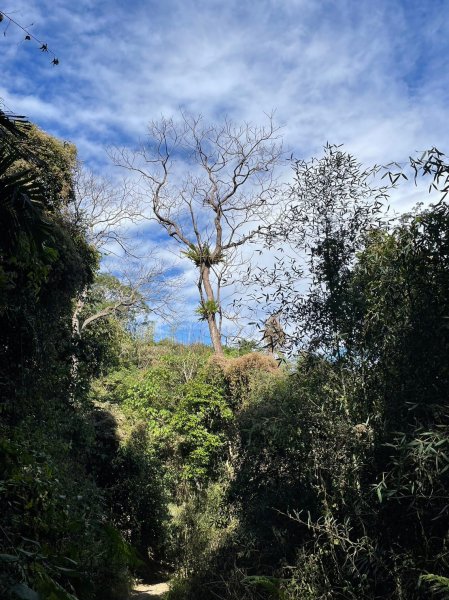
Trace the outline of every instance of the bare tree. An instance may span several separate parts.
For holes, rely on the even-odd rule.
[[[211,340],[216,353],[222,354],[221,329],[222,308],[220,294],[223,282],[233,267],[232,257],[235,251],[254,238],[270,221],[278,188],[274,172],[281,159],[282,149],[279,130],[270,116],[266,127],[255,126],[248,123],[238,126],[228,120],[219,125],[207,124],[202,117],[193,117],[183,113],[180,123],[164,118],[149,125],[148,142],[133,152],[124,149],[111,152],[115,163],[138,174],[144,187],[144,195],[151,208],[152,216],[174,240],[183,246],[183,254],[193,262],[198,271],[198,286],[200,305],[197,311],[208,324]]]
[[[78,229],[84,230],[86,237],[101,257],[117,248],[121,253],[113,275],[103,272],[96,277],[92,285],[86,287],[75,300],[72,316],[72,331],[74,347],[80,343],[86,330],[100,320],[113,316],[123,319],[152,312],[165,319],[172,316],[173,299],[179,286],[179,278],[167,276],[167,268],[153,252],[139,258],[135,257],[132,236],[126,232],[134,224],[142,218],[137,196],[132,193],[132,185],[125,180],[119,184],[115,184],[104,178],[99,177],[78,165],[74,177],[74,197],[67,207],[67,219],[76,225]],[[71,397],[75,399],[79,378],[79,362],[76,351],[72,353],[72,383]]]
[[[109,246],[117,245],[127,254],[132,254],[132,241],[126,233],[126,224],[134,224],[142,218],[141,210],[134,192],[134,186],[127,180],[115,183],[88,170],[78,163],[74,177],[74,197],[68,208],[70,220],[79,228],[83,229],[89,242],[101,253]]]
[[[84,330],[91,324],[99,319],[112,315],[124,314],[138,308],[152,312],[163,318],[169,318],[172,313],[173,292],[179,288],[179,279],[166,276],[167,268],[152,251],[144,256],[136,257],[132,235],[127,232],[129,227],[142,219],[141,208],[131,183],[125,180],[117,184],[98,176],[78,165],[74,180],[74,198],[68,207],[68,218],[80,228],[84,230],[88,241],[94,246],[100,256],[117,248],[121,253],[119,268],[115,268],[115,278],[100,276],[91,288],[86,288],[76,300],[72,320],[74,337],[81,337]],[[104,296],[107,303],[90,314],[86,314],[86,304],[94,289],[100,287],[108,280],[108,289]]]

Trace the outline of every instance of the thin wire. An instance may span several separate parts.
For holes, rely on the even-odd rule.
[[[9,20],[9,22],[4,32],[3,32],[5,36],[10,23],[12,23],[22,30],[25,34],[25,40],[33,40],[40,45],[40,50],[47,53],[51,54],[53,57],[52,64],[57,65],[59,64],[59,60],[56,56],[54,52],[48,47],[48,44],[41,40],[40,40],[8,14],[0,10],[0,15],[5,18]]]

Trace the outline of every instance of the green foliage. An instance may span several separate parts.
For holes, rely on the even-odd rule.
[[[146,417],[150,416],[154,405],[160,405],[160,401],[164,399],[165,394],[167,393],[170,382],[170,371],[163,366],[147,371],[140,381],[132,382],[130,388],[124,391],[122,398],[125,408],[136,413],[142,417]]]
[[[178,459],[182,461],[181,478],[199,483],[211,476],[221,452],[227,443],[224,433],[228,423],[232,420],[232,413],[221,392],[211,385],[202,381],[192,381],[184,384],[177,409],[166,423],[167,431],[164,435],[175,435],[178,440],[176,451]]]
[[[0,492],[2,505],[9,509],[3,514],[1,544],[5,566],[0,579],[2,597],[38,592],[41,598],[96,598],[109,597],[107,591],[122,587],[130,560],[127,547],[123,546],[120,537],[113,537],[104,520],[105,514],[94,485],[73,470],[73,465],[64,464],[56,457],[56,452],[66,452],[63,446],[50,448],[42,445],[40,450],[34,449],[35,438],[2,442],[1,449],[2,466]],[[44,436],[40,441],[46,443]]]
[[[134,414],[146,420],[150,437],[158,453],[171,467],[172,486],[179,480],[199,484],[211,476],[217,460],[226,443],[225,432],[232,420],[233,415],[219,386],[207,380],[206,358],[210,352],[209,350],[198,363],[198,355],[194,353],[175,352],[166,354],[150,369],[136,380],[128,379],[131,385],[126,389],[122,389],[122,400],[124,409],[130,414]]]
[[[425,583],[429,585],[429,589],[435,598],[440,598],[445,599],[449,598],[449,578],[437,575],[431,574],[427,574],[420,577],[420,581]]]
[[[237,344],[238,354],[236,355],[240,356],[253,352],[258,351],[259,349],[259,343],[253,340],[243,339],[239,339]]]
[[[437,404],[445,404],[448,373],[443,357],[449,346],[446,318],[449,310],[449,284],[448,241],[449,219],[447,205],[440,205],[434,209],[408,218],[390,234],[376,235],[368,239],[367,249],[360,257],[350,289],[354,300],[356,318],[348,345],[358,354],[364,349],[366,363],[372,367],[371,376],[366,379],[370,388],[378,387],[378,380],[382,380],[386,387],[378,410],[385,410],[391,430],[418,419],[424,423],[435,414],[433,407]],[[376,396],[373,388],[372,398]]]
[[[297,163],[291,217],[301,215],[306,228],[296,240],[308,257],[312,286],[299,303],[293,289],[299,271],[287,272],[283,312],[302,335],[303,346],[290,370],[280,368],[274,358],[251,350],[249,343],[211,359],[211,348],[155,341],[135,333],[144,304],[125,316],[116,311],[90,323],[81,337],[72,331],[74,299],[84,299],[79,322],[131,292],[112,277],[93,277],[97,259],[80,230],[66,220],[65,211],[71,196],[75,150],[33,129],[27,133],[0,119],[0,212],[8,234],[0,240],[0,381],[0,503],[3,509],[0,533],[0,595],[11,600],[122,600],[127,596],[131,572],[147,576],[170,564],[176,576],[169,598],[187,600],[254,600],[258,599],[317,600],[324,598],[414,600],[449,597],[447,573],[449,503],[449,325],[449,207],[442,201],[391,226],[379,222],[379,200],[385,190],[370,186],[371,171],[362,172],[353,158],[330,146],[322,162]],[[223,259],[192,247],[186,254],[199,267]],[[198,313],[205,319],[219,311],[218,304],[204,303]]]
[[[148,547],[151,534],[140,536],[134,519],[131,531],[122,511],[122,522],[115,520],[113,503],[91,459],[98,447],[98,434],[92,422],[95,412],[86,394],[90,377],[116,353],[112,336],[102,335],[102,347],[92,335],[82,350],[75,347],[72,332],[73,299],[91,284],[98,256],[88,245],[82,232],[66,219],[66,208],[71,196],[71,174],[74,163],[74,150],[37,131],[25,133],[6,128],[0,131],[0,187],[2,191],[0,206],[6,234],[0,242],[0,381],[2,391],[0,409],[0,501],[2,508],[2,522],[0,530],[0,594],[2,598],[76,599],[121,600],[128,595],[130,571],[136,564],[135,554],[124,535],[140,537]],[[120,461],[119,445],[102,444],[104,467],[108,470]],[[122,509],[130,514],[159,493],[156,481],[154,491],[142,493],[136,503],[123,502]],[[80,366],[82,386],[72,386],[75,358]],[[140,453],[129,450],[126,455],[127,465],[139,464]],[[153,474],[156,468],[151,460],[140,469],[145,476]],[[141,521],[146,525],[150,521],[159,523],[151,513]],[[127,489],[121,470],[115,467],[122,477],[121,489]]]
[[[182,251],[183,256],[184,255],[194,263],[196,267],[204,266],[209,267],[218,264],[223,261],[224,257],[222,253],[219,253],[216,255],[211,251],[208,245],[205,245],[201,248],[197,247],[192,244],[188,251]]]
[[[121,441],[117,438],[116,422],[107,412],[99,411],[96,423],[96,440],[90,464],[95,474],[95,480],[104,492],[110,512],[110,520],[128,543],[136,550],[140,561],[134,561],[133,565],[139,571],[147,575],[147,571],[155,570],[155,561],[160,560],[164,542],[165,523],[167,519],[167,500],[163,485],[162,465],[149,442],[148,434],[142,423],[134,426],[125,439]]]
[[[216,314],[220,309],[219,304],[214,300],[208,300],[203,302],[195,311],[199,316],[199,320],[207,320],[211,316]]]
[[[125,284],[115,277],[106,273],[98,273],[89,291],[81,318],[88,318],[90,315],[109,307],[118,306],[111,314],[121,322],[123,329],[130,330],[136,321],[148,316],[149,309],[142,295],[136,290],[129,285]]]
[[[317,218],[318,245],[310,243],[312,276],[316,282],[300,306],[285,306],[285,313],[308,319],[306,330],[311,334],[291,375],[271,379],[273,384],[250,391],[250,380],[236,376],[240,384],[232,391],[229,368],[221,368],[226,394],[246,395],[235,416],[230,443],[234,453],[225,497],[237,524],[232,534],[194,570],[183,589],[185,598],[267,598],[280,593],[289,600],[406,598],[412,600],[447,596],[449,453],[447,445],[449,374],[447,360],[449,345],[447,318],[449,311],[449,208],[444,202],[403,219],[397,226],[374,228],[376,208],[368,203],[352,211],[348,198],[341,196],[352,223],[338,223],[340,207],[329,204]],[[326,222],[330,222],[336,235],[326,238]]]
[[[211,481],[203,490],[195,490],[185,496],[184,501],[179,504],[171,504],[170,508],[172,517],[169,530],[169,556],[175,568],[179,578],[186,578],[190,576],[196,576],[203,571],[213,556],[226,542],[233,533],[237,524],[232,513],[232,509],[227,504],[228,483],[225,472],[220,468],[220,476],[217,481]]]
[[[0,283],[0,314],[6,310],[8,292],[21,284],[37,293],[48,275],[51,264],[58,258],[58,254],[52,243],[53,226],[45,216],[45,194],[42,186],[36,179],[33,172],[28,169],[13,169],[21,157],[19,151],[8,143],[8,138],[0,138],[0,216],[4,232],[0,244],[0,272],[2,276]]]
[[[273,357],[257,352],[252,352],[236,357],[224,358],[217,357],[210,361],[210,375],[225,388],[225,393],[234,409],[239,408],[259,397],[272,388],[278,377],[282,377],[282,372],[277,362]]]
[[[21,143],[21,151],[22,157],[15,168],[19,169],[24,168],[29,169],[33,172],[34,180],[43,186],[48,199],[55,208],[62,208],[73,196],[73,176],[77,159],[77,151],[75,146],[68,142],[59,140],[43,131],[34,125],[26,128],[24,137]]]
[[[242,584],[257,587],[259,587],[267,591],[269,596],[277,600],[283,600],[286,596],[281,588],[282,580],[279,578],[256,575],[257,576],[247,576],[242,580]]]
[[[118,320],[112,316],[92,322],[89,327],[85,329],[82,336],[75,341],[75,350],[79,365],[78,376],[81,377],[81,381],[89,382],[93,377],[100,377],[119,365],[120,361],[122,345],[126,337],[126,333]]]

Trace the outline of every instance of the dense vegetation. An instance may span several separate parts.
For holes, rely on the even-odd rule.
[[[268,276],[277,306],[290,319],[281,340],[293,339],[296,350],[282,361],[246,342],[217,356],[210,347],[152,340],[151,331],[138,334],[139,314],[108,311],[81,336],[72,328],[76,301],[83,295],[83,312],[100,312],[119,283],[98,273],[99,254],[86,242],[86,232],[70,218],[76,150],[27,125],[1,115],[0,208],[4,234],[0,239],[0,505],[0,596],[7,598],[54,600],[126,599],[132,577],[171,577],[170,599],[284,600],[353,599],[416,599],[449,597],[448,559],[449,465],[449,207],[444,200],[394,221],[382,217],[380,201],[387,190],[370,188],[367,174],[343,151],[329,147],[321,161],[296,164],[289,213],[269,233],[267,245],[289,243],[297,256],[305,256],[309,289],[296,290],[295,262],[280,273],[258,272],[255,278],[266,286]],[[437,153],[415,168],[441,176],[448,170]]]
[[[151,457],[142,451],[138,435],[125,441],[118,438],[116,425],[111,415],[94,406],[87,394],[90,379],[114,362],[117,328],[112,321],[101,324],[96,345],[93,332],[85,341],[73,336],[72,317],[75,297],[93,282],[99,256],[85,241],[84,232],[73,225],[67,209],[71,202],[75,149],[59,142],[27,124],[2,115],[0,145],[0,205],[3,234],[0,243],[0,376],[1,394],[0,491],[2,514],[0,533],[1,545],[0,596],[16,598],[124,598],[127,594],[130,566],[138,564],[137,554],[126,539],[127,524],[120,529],[119,518],[126,512],[154,502],[163,494],[158,485],[159,471]],[[143,517],[139,528],[157,529],[164,516],[159,511]],[[130,493],[132,472],[136,481],[151,479],[151,485],[143,486],[139,496]],[[116,506],[120,495],[122,506]]]

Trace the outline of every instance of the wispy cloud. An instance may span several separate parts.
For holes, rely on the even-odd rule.
[[[449,92],[449,28],[448,7],[443,3],[425,3],[412,0],[264,0],[257,1],[217,0],[132,0],[124,4],[118,0],[77,0],[29,0],[19,3],[5,2],[1,10],[13,9],[15,18],[25,24],[34,23],[33,33],[47,41],[62,63],[53,68],[37,48],[23,42],[23,35],[11,26],[5,36],[0,36],[1,71],[0,96],[10,108],[27,115],[50,132],[77,143],[81,158],[94,166],[107,165],[104,147],[115,144],[135,145],[145,134],[146,122],[163,114],[169,117],[181,108],[217,121],[225,114],[238,121],[262,122],[265,113],[275,109],[278,122],[284,125],[285,142],[298,158],[317,154],[326,142],[342,143],[364,163],[383,163],[393,160],[405,160],[410,153],[435,145],[446,151],[449,145],[448,120]],[[406,192],[394,201],[401,208],[418,199],[416,192]],[[146,243],[150,246],[161,241],[150,236]],[[193,282],[192,270],[186,269]]]
[[[17,18],[35,23],[34,31],[50,42],[62,61],[58,68],[51,68],[39,53],[19,43],[12,27],[1,43],[6,49],[0,93],[8,103],[16,104],[43,125],[76,141],[91,139],[86,158],[91,160],[93,149],[117,142],[131,143],[145,133],[145,124],[152,118],[177,112],[178,107],[216,119],[226,113],[238,120],[260,121],[265,111],[277,110],[277,119],[285,125],[286,140],[297,154],[307,155],[318,150],[327,140],[354,146],[362,160],[386,160],[424,146],[431,137],[434,143],[446,144],[441,124],[447,114],[448,86],[445,64],[449,46],[448,24],[435,5],[428,5],[424,13],[417,2],[402,2],[308,1],[215,2],[169,1],[163,4],[151,1],[113,2],[32,1],[17,9]]]

